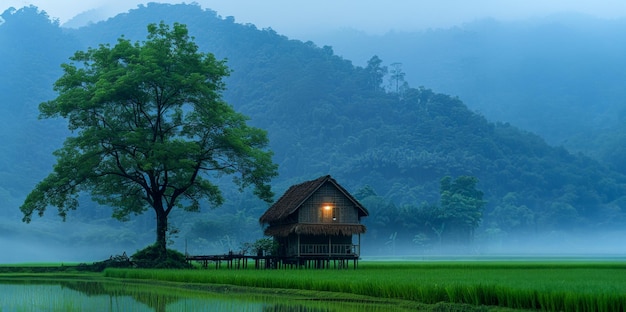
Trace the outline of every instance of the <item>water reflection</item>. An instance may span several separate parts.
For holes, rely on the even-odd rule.
[[[320,312],[343,311],[367,311],[371,312],[388,311],[405,311],[398,307],[394,310],[390,304],[382,302],[354,302],[339,300],[327,300],[311,297],[260,294],[253,292],[229,292],[227,288],[208,290],[204,287],[200,290],[183,289],[179,287],[136,283],[91,281],[87,280],[46,280],[0,279],[0,311],[154,311],[158,312],[171,311],[249,311],[278,312]]]

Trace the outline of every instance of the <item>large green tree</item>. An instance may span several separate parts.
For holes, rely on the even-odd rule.
[[[441,223],[441,228],[444,229],[451,241],[458,243],[468,243],[472,241],[475,229],[479,226],[482,219],[485,202],[483,199],[483,192],[475,188],[479,180],[475,177],[471,176],[461,176],[452,181],[451,177],[447,176],[441,179],[440,186],[440,198],[441,212],[439,216]]]
[[[132,43],[123,37],[113,46],[107,45],[76,52],[69,63],[61,65],[65,73],[53,85],[58,94],[56,99],[40,104],[41,118],[66,117],[73,135],[67,138],[62,148],[55,152],[57,162],[52,173],[39,183],[29,194],[20,208],[24,215],[23,221],[30,222],[35,211],[41,216],[48,206],[56,206],[62,219],[78,206],[78,195],[88,192],[96,202],[113,207],[113,217],[122,220],[152,209],[156,216],[156,243],[163,257],[166,253],[166,235],[168,227],[168,216],[175,207],[190,211],[199,211],[201,200],[206,200],[213,208],[225,201],[215,180],[226,175],[241,189],[254,185],[254,194],[269,203],[273,195],[268,182],[277,174],[277,166],[272,162],[266,132],[247,125],[247,118],[222,100],[221,93],[225,87],[223,78],[230,73],[224,61],[216,60],[213,54],[199,52],[185,25],[175,23],[172,27],[163,23],[148,25],[147,41]]]

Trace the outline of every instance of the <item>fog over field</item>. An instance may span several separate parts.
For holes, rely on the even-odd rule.
[[[45,220],[38,220],[30,224],[21,223],[4,218],[1,226],[3,231],[0,241],[3,251],[0,255],[0,263],[20,263],[24,262],[37,263],[45,262],[50,263],[66,262],[79,263],[87,263],[107,259],[112,256],[119,255],[124,252],[131,254],[143,247],[153,242],[153,234],[146,235],[140,231],[136,232],[130,229],[133,224],[122,224],[116,227],[105,226],[95,223],[91,224],[70,219],[66,223],[59,220],[52,215]],[[119,237],[126,237],[122,241],[118,240]],[[183,251],[185,246],[178,246]],[[114,241],[110,237],[115,237]]]
[[[626,252],[626,243],[624,239],[626,232],[622,231],[606,232],[597,232],[579,236],[562,233],[555,233],[533,239],[521,239],[517,241],[502,243],[495,242],[483,243],[475,243],[471,247],[463,246],[449,246],[442,248],[432,248],[416,249],[414,244],[390,244],[371,245],[367,244],[367,235],[363,236],[363,249],[362,253],[365,260],[376,260],[393,259],[397,260],[408,259],[472,259],[476,260],[483,259],[497,259],[522,260],[535,258],[540,259],[562,259],[566,260],[595,259],[623,259]]]

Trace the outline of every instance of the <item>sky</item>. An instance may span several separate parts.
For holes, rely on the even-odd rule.
[[[601,18],[613,19],[626,17],[626,1],[622,0],[456,0],[320,0],[313,1],[274,0],[194,0],[186,3],[196,2],[204,8],[212,9],[222,16],[234,16],[236,21],[242,23],[251,23],[260,28],[270,27],[281,34],[293,37],[299,37],[310,33],[348,28],[362,31],[371,34],[383,34],[390,31],[416,31],[431,28],[447,28],[480,19],[489,17],[504,21],[517,20],[562,13],[581,13]],[[148,0],[2,0],[0,4],[0,13],[11,7],[20,8],[32,4],[45,11],[53,18],[57,18],[62,24],[78,14],[91,9],[100,9],[109,17],[135,8],[140,4],[146,4]],[[182,1],[162,1],[156,0],[151,2],[182,3]]]

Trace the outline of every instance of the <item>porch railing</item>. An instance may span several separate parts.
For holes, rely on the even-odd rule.
[[[359,256],[359,245],[347,244],[301,244],[300,246],[299,255],[324,255],[335,256],[344,255],[348,256],[353,255]]]

